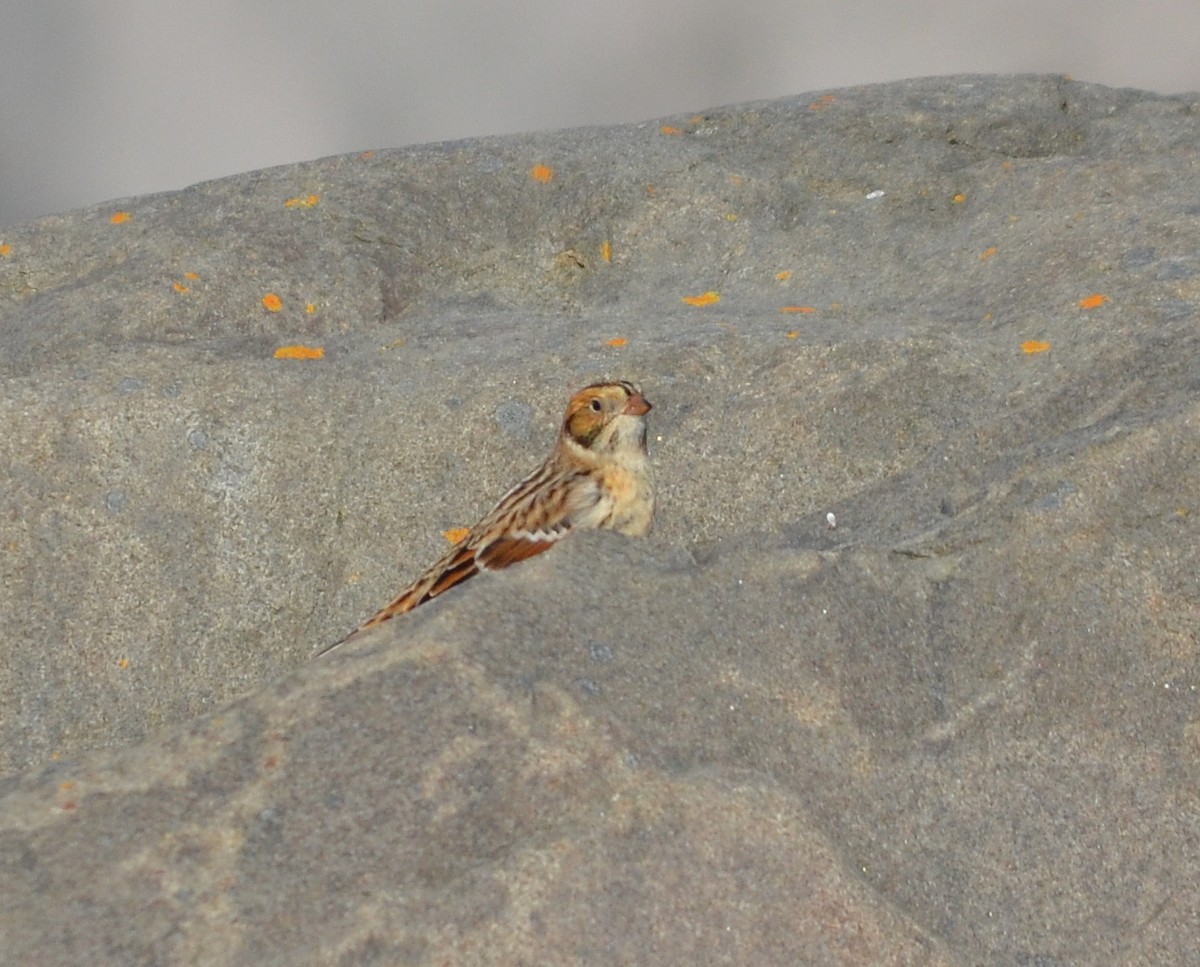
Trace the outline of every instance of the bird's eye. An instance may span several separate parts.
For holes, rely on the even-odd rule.
[[[590,404],[591,409],[595,412],[600,412],[602,408],[602,404],[598,398],[593,398]]]

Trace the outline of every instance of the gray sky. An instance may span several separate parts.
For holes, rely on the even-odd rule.
[[[743,101],[913,76],[967,72],[1054,72],[1103,83],[1172,93],[1200,89],[1200,0],[777,0],[609,0],[603,3],[514,0],[212,0],[205,4],[175,0],[0,0],[0,226],[116,197],[174,188],[240,171],[350,151],[486,134],[636,120]]]

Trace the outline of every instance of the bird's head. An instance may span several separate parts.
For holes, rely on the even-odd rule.
[[[617,453],[635,448],[644,452],[646,444],[646,414],[653,408],[636,386],[626,381],[616,381],[592,384],[577,392],[569,402],[563,424],[563,435],[578,446],[595,454]]]

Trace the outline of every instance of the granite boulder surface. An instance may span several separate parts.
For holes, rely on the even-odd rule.
[[[252,173],[0,229],[0,964],[79,964],[1167,964],[1193,958],[1200,910],[1200,95],[1159,96],[1046,76],[921,79],[703,111],[641,124],[372,151]],[[313,655],[387,600],[547,453],[568,394],[600,376],[634,379],[647,394],[660,509],[649,539],[586,534],[516,568],[479,579],[314,661]]]

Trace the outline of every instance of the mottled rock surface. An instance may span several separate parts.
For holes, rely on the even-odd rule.
[[[1195,956],[1200,891],[1200,95],[1164,97],[1043,77],[952,77],[822,93],[633,125],[370,152],[258,172],[28,223],[0,236],[0,923],[3,964],[1165,964]],[[482,578],[313,662],[308,658],[385,601],[548,451],[567,394],[601,375],[636,379],[649,397],[661,512],[650,540],[588,534],[506,573]]]

